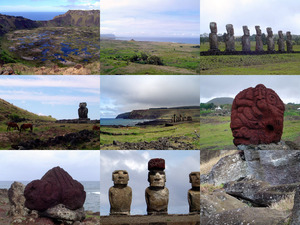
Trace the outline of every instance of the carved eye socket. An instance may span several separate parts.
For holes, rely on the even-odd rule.
[[[124,171],[123,174],[128,174],[128,173]]]
[[[267,99],[268,103],[273,104],[271,105],[276,105],[277,101],[277,96],[273,95],[275,94],[270,93],[267,95]]]

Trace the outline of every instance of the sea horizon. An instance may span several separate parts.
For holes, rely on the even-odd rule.
[[[120,37],[116,36],[115,40],[124,40],[128,41],[134,39],[132,40],[139,41],[145,41],[162,42],[170,42],[174,43],[191,44],[195,44],[200,45],[200,36],[199,38],[197,37]]]
[[[100,121],[100,126],[103,125],[113,125],[130,126],[134,126],[139,123],[148,121],[152,121],[154,119],[133,119],[113,118],[101,118]]]
[[[61,15],[65,13],[66,13],[66,11],[64,12],[0,12],[0,14],[11,16],[21,16],[27,19],[33,20],[40,21],[52,20],[55,16]]]
[[[86,198],[83,208],[84,206],[84,210],[87,210],[95,212],[99,212],[100,210],[100,181],[77,181],[80,182],[84,187],[84,189],[86,193]],[[0,189],[9,189],[11,185],[14,181],[0,181]],[[32,181],[16,181],[25,185],[25,186]]]

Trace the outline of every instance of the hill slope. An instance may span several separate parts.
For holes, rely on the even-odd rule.
[[[207,102],[208,103],[213,103],[213,104],[218,106],[219,105],[228,104],[232,104],[233,102],[233,98],[229,97],[218,97],[220,98],[215,98]]]
[[[194,118],[196,118],[200,117],[200,107],[198,106],[186,106],[184,107],[163,108],[153,108],[142,110],[133,110],[133,111],[120,114],[115,118],[120,119],[120,118],[127,119],[171,119],[171,118],[175,113],[178,117],[181,113],[182,116],[190,116]]]
[[[11,121],[11,118],[12,116],[21,118],[25,118],[26,120],[33,121],[54,121],[57,120],[53,118],[48,116],[40,116],[36,114],[30,112],[26,110],[20,108],[2,99],[0,99],[0,123]]]

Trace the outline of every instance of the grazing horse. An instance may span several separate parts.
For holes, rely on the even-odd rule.
[[[20,134],[22,130],[26,131],[26,129],[30,129],[31,133],[33,129],[33,125],[30,123],[26,124],[22,124],[20,127]]]
[[[100,131],[100,126],[94,125],[92,129],[93,130]]]
[[[9,129],[11,128],[15,129],[13,130],[18,129],[19,131],[19,127],[17,123],[13,122],[9,122],[7,123],[8,127],[7,125],[7,131],[11,130]]]

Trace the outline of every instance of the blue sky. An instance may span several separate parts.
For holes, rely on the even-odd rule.
[[[128,0],[101,0],[101,32],[104,34],[114,34],[119,37],[199,37],[200,31],[200,0],[184,0],[186,1],[178,0]]]
[[[78,110],[80,102],[87,102],[87,107],[89,111],[88,117],[92,119],[99,119],[100,95],[100,76],[60,76],[56,75],[52,76],[0,76],[0,98],[19,107],[39,115],[50,115],[57,119],[73,119],[78,118]]]
[[[183,150],[177,151],[160,150],[158,151],[154,150],[146,151],[140,150],[136,151],[132,150],[119,150],[115,151],[112,150],[108,151],[100,151],[100,181],[101,202],[100,211],[101,215],[108,215],[110,207],[108,197],[108,191],[111,186],[113,186],[112,173],[115,170],[127,170],[129,174],[129,182],[128,184],[132,189],[133,196],[132,197],[131,214],[146,214],[145,190],[149,185],[147,180],[148,172],[147,166],[148,162],[151,158],[161,158],[165,159],[166,186],[169,190],[169,200],[168,213],[173,214],[177,213],[186,214],[188,213],[188,206],[187,193],[191,186],[189,182],[189,173],[195,171],[200,171],[200,151]]]
[[[0,1],[0,11],[3,12],[58,12],[65,12],[70,9],[79,9],[83,10],[100,9],[100,0],[14,0],[6,1],[8,0]]]

